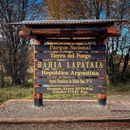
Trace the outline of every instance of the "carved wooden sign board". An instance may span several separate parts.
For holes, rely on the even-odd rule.
[[[114,26],[115,22],[122,22],[119,20],[114,20],[110,19],[104,20],[97,20],[85,19],[83,20],[44,20],[26,21],[11,23],[11,25],[20,25],[21,27],[19,34],[20,38],[26,38],[34,40],[34,71],[34,89],[35,89],[33,97],[35,106],[43,106],[43,100],[42,93],[72,93],[77,94],[81,93],[83,94],[90,93],[94,93],[97,95],[99,104],[102,105],[106,105],[106,101],[107,97],[106,92],[106,45],[105,40],[110,37],[120,36],[120,31]]]
[[[35,84],[38,84],[42,87],[36,87],[35,90],[36,93],[46,93],[44,92],[55,93],[105,93],[106,91],[106,53],[105,55],[106,50],[105,45],[101,43],[97,42],[87,42],[83,44],[71,44],[67,45],[63,44],[57,44],[45,45],[41,44],[39,45],[35,45]]]

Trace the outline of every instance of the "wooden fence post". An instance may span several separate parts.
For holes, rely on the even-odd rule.
[[[98,97],[98,101],[99,105],[104,105],[105,107],[107,100],[107,95],[105,93],[101,93],[97,95]]]

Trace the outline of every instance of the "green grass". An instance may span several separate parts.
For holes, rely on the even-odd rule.
[[[13,86],[4,88],[0,88],[0,103],[1,103],[10,99],[22,99],[20,98],[31,99],[32,98],[33,90],[31,87],[24,87],[21,85],[17,86]]]
[[[33,84],[31,83],[25,83],[27,84],[13,86],[9,86],[4,88],[0,88],[0,104],[10,99],[33,99]],[[96,94],[43,94],[43,98],[46,99],[73,99],[86,97],[90,99],[91,97],[91,99],[95,99],[96,98]],[[119,85],[115,84],[115,85],[108,84],[107,91],[108,95],[128,93],[130,94],[130,82],[126,84],[125,85],[121,83]]]

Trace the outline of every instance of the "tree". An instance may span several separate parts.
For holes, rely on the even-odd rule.
[[[60,19],[82,19],[86,17],[85,14],[85,12],[83,0],[53,0],[53,2],[52,4],[52,0],[47,0],[48,12],[49,12],[48,15],[49,13],[48,18],[51,19],[57,19],[55,20]]]
[[[107,44],[108,46],[107,51],[108,49],[108,60],[109,64],[108,68],[108,72],[111,82],[116,82],[121,79],[123,80],[121,81],[126,81],[128,73],[127,75],[127,73],[129,57],[130,47],[129,33],[127,25],[123,26],[125,25],[121,23],[117,23],[116,25],[121,32],[121,37],[117,38],[111,38],[109,39]],[[129,15],[129,7],[128,9],[129,2],[128,0],[124,0],[112,1],[109,0],[107,4],[109,4],[109,9],[107,9],[106,18],[120,19],[121,20],[125,18],[126,19],[128,19]]]
[[[105,7],[105,1],[103,0],[63,0],[65,1],[61,0],[54,0],[52,4],[52,0],[47,0],[48,9],[49,13],[49,19],[94,19],[92,18],[96,19],[100,19],[100,16],[102,12]]]
[[[0,68],[2,72],[10,77],[12,81],[12,84],[20,84],[26,81],[27,77],[27,69],[29,68],[30,64],[30,57],[29,59],[30,49],[29,42],[30,41],[19,38],[19,35],[20,27],[16,27],[7,23],[17,22],[29,19],[33,19],[41,17],[39,14],[40,10],[40,4],[35,0],[29,1],[31,0],[0,0],[0,33],[2,37],[2,42],[0,42],[0,64],[2,67]],[[38,14],[37,16],[36,18],[36,14]],[[2,77],[4,76],[2,75],[1,75]]]

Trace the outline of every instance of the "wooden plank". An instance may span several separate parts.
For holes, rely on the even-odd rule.
[[[64,86],[60,87],[56,86],[58,87],[43,87],[35,88],[35,92],[38,93],[74,93],[72,94],[76,93],[74,94],[78,93],[76,94],[80,93],[82,94],[89,93],[105,93],[106,91],[106,87],[90,86],[92,87],[86,86],[77,86],[79,87],[74,86],[68,87]]]
[[[61,51],[59,52],[66,51],[97,51],[102,52],[100,51],[105,51],[106,46],[102,44],[96,45],[91,45],[94,44],[90,42],[88,45],[71,45],[73,46],[67,45],[35,45],[35,51],[39,51],[37,52],[42,51],[40,52],[49,51]]]
[[[81,85],[106,85],[106,81],[104,79],[90,78],[81,79],[77,78],[71,79],[57,79],[59,78],[55,79],[42,78],[38,78],[38,76],[35,80],[36,85],[37,84],[46,85],[67,85],[65,84],[70,85],[76,85],[74,86]]]
[[[85,70],[92,69],[96,70],[96,69],[100,70],[101,69],[105,69],[106,64],[106,60],[104,61],[100,60],[102,61],[96,61],[98,60],[92,61],[70,61],[72,60],[68,61],[65,60],[61,61],[54,61],[51,60],[47,61],[35,61],[35,67],[36,69],[51,70]]]
[[[104,69],[100,70],[78,70],[74,71],[70,70],[66,71],[65,70],[61,71],[54,70],[56,71],[52,70],[54,71],[50,70],[35,70],[35,76],[37,77],[41,77],[45,78],[46,77],[50,78],[54,76],[54,77],[58,78],[56,77],[64,78],[65,77],[72,78],[76,77],[74,78],[78,77],[82,78],[82,77],[86,78],[84,77],[100,77],[98,76],[103,77],[105,77],[105,69],[103,70]]]
[[[75,28],[52,28],[46,29],[48,28],[40,29],[34,29],[26,28],[22,28],[22,29],[19,34],[21,38],[22,37],[28,37],[34,35],[43,35],[45,37],[80,37],[78,36],[82,37],[91,36],[89,37],[93,36],[97,36],[97,37],[102,35],[107,32],[107,29],[105,28],[77,28],[79,29]]]
[[[77,39],[73,38],[55,38],[51,37],[53,38],[47,38],[46,36],[45,41],[45,43],[49,45],[60,45],[61,44],[66,45],[64,44],[69,45],[73,45],[71,44],[76,45],[86,45],[87,42],[96,42],[94,41],[98,42],[98,40],[94,37],[89,37],[88,39],[86,38],[75,38]]]
[[[52,52],[51,53],[45,52],[47,53],[35,53],[35,57],[37,60],[41,60],[44,59],[42,60],[51,59],[55,60],[59,59],[74,60],[79,60],[77,61],[81,60],[79,61],[84,60],[86,61],[87,60],[104,60],[106,58],[106,54],[102,55],[104,54],[95,54],[83,52],[71,52],[73,53],[67,52],[63,52],[59,53],[61,52],[56,53]],[[73,55],[73,57],[71,58],[68,57],[71,55]]]

